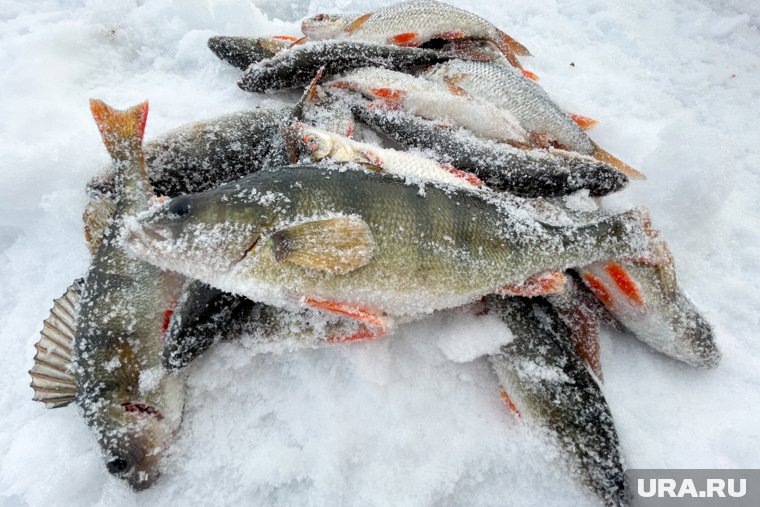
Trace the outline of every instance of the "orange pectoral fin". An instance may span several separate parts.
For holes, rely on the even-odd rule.
[[[368,13],[361,16],[349,24],[344,28],[344,31],[351,34],[357,31],[374,13]]]
[[[560,272],[542,272],[533,275],[524,281],[516,284],[509,284],[497,290],[497,294],[512,296],[532,297],[560,292],[564,290],[565,278],[565,274]]]
[[[513,413],[518,418],[522,417],[520,412],[514,403],[511,399],[509,395],[505,390],[501,389],[500,392],[500,396],[501,398],[507,406]]]
[[[414,32],[407,32],[394,35],[389,38],[389,42],[395,45],[410,46],[415,46],[419,44],[418,39],[418,34]]]
[[[529,79],[536,81],[540,80],[539,79],[538,75],[530,71],[524,69],[520,69],[523,76]]]
[[[570,114],[571,119],[577,124],[579,125],[582,130],[588,130],[592,128],[598,124],[598,121],[592,118],[576,114]]]
[[[296,42],[300,39],[297,37],[285,35],[275,35],[270,38],[286,41]]]
[[[644,307],[645,303],[636,283],[631,276],[627,273],[623,267],[616,263],[612,262],[606,264],[605,270],[623,294],[637,305],[637,306]]]

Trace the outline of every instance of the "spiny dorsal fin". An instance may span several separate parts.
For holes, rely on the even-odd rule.
[[[40,339],[35,345],[36,351],[33,368],[28,372],[32,378],[31,386],[35,393],[33,400],[43,402],[49,408],[55,408],[67,405],[75,399],[76,393],[76,386],[74,376],[71,370],[72,353],[78,308],[81,297],[82,280],[79,279],[72,284],[62,296],[54,301],[49,317],[44,321]]]
[[[274,246],[274,254],[276,262],[290,262],[307,268],[339,275],[346,274],[369,264],[374,252],[374,239],[365,221],[357,217],[337,217],[329,219],[312,221],[293,226],[276,232],[271,236]]]
[[[120,158],[125,153],[131,153],[139,150],[141,146],[148,113],[148,102],[145,101],[124,111],[114,109],[99,99],[90,99],[90,108],[102,137],[103,141],[111,156],[116,159]]]

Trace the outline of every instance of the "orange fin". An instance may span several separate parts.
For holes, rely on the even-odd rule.
[[[342,343],[360,341],[369,341],[377,339],[386,335],[386,328],[381,328],[374,331],[365,328],[353,334],[346,336],[329,336],[326,341],[329,343]]]
[[[530,71],[524,69],[520,69],[523,76],[529,79],[536,81],[540,80],[539,79],[538,75]]]
[[[344,31],[351,34],[357,31],[374,13],[367,13],[354,20],[354,21],[344,27]]]
[[[614,262],[606,263],[605,270],[620,290],[631,300],[641,307],[645,306],[645,302],[635,281],[625,270],[622,266]]]
[[[461,96],[465,97],[469,96],[467,92],[457,84],[468,76],[464,75],[457,75],[455,76],[447,76],[443,79],[450,93],[457,96]]]
[[[405,32],[390,37],[388,41],[395,45],[414,46],[418,45],[418,34],[414,32]]]
[[[342,316],[351,318],[380,328],[387,331],[391,323],[390,319],[376,312],[351,304],[337,301],[327,300],[322,300],[306,297],[304,301],[309,306],[319,309]]]
[[[594,143],[594,149],[592,156],[596,159],[611,165],[625,174],[631,179],[636,180],[642,180],[646,179],[644,174],[623,162],[607,152]]]
[[[90,99],[90,108],[102,137],[104,143],[111,156],[115,158],[126,152],[130,153],[141,148],[148,111],[148,102],[145,101],[124,111],[114,109],[99,99]]]
[[[580,126],[580,128],[584,130],[588,130],[592,128],[598,124],[598,121],[592,118],[581,115],[575,114],[570,114],[571,119]]]
[[[523,45],[517,41],[507,34],[499,30],[498,32],[502,44],[507,47],[510,51],[516,55],[523,56],[532,56],[529,50]]]
[[[565,280],[565,274],[561,272],[542,272],[533,275],[521,283],[513,284],[509,284],[497,290],[496,293],[503,295],[528,297],[532,297],[560,292],[564,290]]]
[[[395,103],[399,102],[404,95],[404,91],[390,88],[374,88],[369,90],[372,94],[388,102]]]
[[[451,165],[447,163],[440,163],[439,165],[442,169],[451,174],[463,179],[469,183],[475,186],[480,187],[485,184],[482,180],[472,173],[460,170]]]
[[[500,392],[500,396],[509,409],[513,412],[514,415],[518,417],[522,417],[522,416],[519,410],[511,399],[507,392],[501,388]]]
[[[306,43],[308,41],[308,37],[304,36],[299,39],[296,39],[289,47],[291,48],[297,45],[301,45]]]
[[[599,334],[600,330],[599,319],[591,312],[581,307],[574,309],[570,315],[564,320],[570,328],[575,350],[578,356],[586,363],[601,382],[603,382],[603,375],[600,356]]]
[[[271,38],[286,41],[296,42],[300,39],[297,37],[285,35],[273,35],[275,36],[271,36]]]
[[[584,272],[582,275],[585,283],[592,292],[605,306],[610,307],[612,304],[612,299],[609,290],[601,279],[590,273]]]

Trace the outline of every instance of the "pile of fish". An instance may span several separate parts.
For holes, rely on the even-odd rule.
[[[147,102],[121,112],[93,99],[90,106],[113,167],[90,182],[84,229],[92,259],[89,271],[56,300],[42,332],[31,373],[35,399],[55,408],[74,402],[101,444],[108,471],[140,490],[156,482],[159,461],[179,429],[182,418],[185,367],[219,340],[249,336],[265,350],[288,350],[379,338],[431,313],[463,307],[498,316],[510,330],[514,339],[490,358],[506,404],[516,416],[546,434],[562,451],[569,471],[605,505],[626,505],[628,499],[618,435],[599,385],[602,380],[598,336],[603,323],[628,332],[663,354],[696,367],[715,367],[721,358],[710,327],[678,286],[672,257],[642,207],[615,214],[604,209],[601,197],[620,190],[643,175],[600,148],[584,131],[596,122],[561,110],[517,59],[529,54],[526,48],[481,17],[435,0],[411,0],[359,16],[322,14],[303,21],[304,37],[213,37],[208,45],[220,58],[242,69],[238,87],[251,92],[306,88],[298,103],[244,111],[183,126],[143,145],[142,138],[148,112]]]

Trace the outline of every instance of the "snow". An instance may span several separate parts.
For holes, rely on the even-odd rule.
[[[339,505],[593,505],[595,500],[563,471],[561,456],[528,427],[517,423],[499,399],[496,378],[485,358],[473,358],[493,345],[494,321],[466,320],[467,326],[443,314],[400,328],[394,336],[376,342],[253,357],[242,343],[224,343],[188,368],[188,398],[182,430],[164,464],[164,476],[155,487],[138,495],[106,472],[94,437],[73,407],[48,411],[32,400],[28,374],[38,333],[53,299],[86,270],[88,261],[80,217],[85,204],[84,183],[109,161],[87,107],[87,98],[96,96],[122,108],[150,98],[147,138],[187,122],[249,107],[263,100],[235,87],[239,71],[217,60],[204,45],[209,35],[297,34],[300,18],[324,11],[364,12],[391,2],[350,1],[138,1],[6,0],[0,10],[0,90],[0,344],[0,505],[168,505],[177,503]],[[600,120],[590,136],[601,146],[649,176],[608,201],[613,206],[647,205],[673,252],[681,284],[715,328],[724,361],[715,371],[697,370],[665,358],[630,337],[607,331],[602,336],[603,389],[613,413],[629,467],[760,467],[760,343],[757,338],[760,292],[753,289],[760,270],[758,146],[760,6],[748,1],[567,2],[551,0],[526,1],[460,4],[495,23],[530,48],[535,57],[523,61],[564,109]]]

